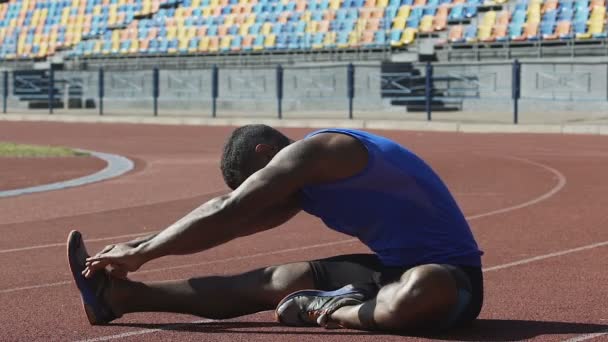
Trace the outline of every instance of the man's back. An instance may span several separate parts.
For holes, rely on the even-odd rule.
[[[384,264],[398,266],[428,263],[447,263],[471,266],[480,266],[480,252],[464,216],[446,186],[431,168],[422,160],[410,151],[388,139],[362,131],[343,129],[330,129],[310,133],[307,138],[322,133],[336,133],[349,135],[364,145],[368,152],[368,164],[360,173],[343,180],[311,186],[307,186],[302,189],[302,208],[309,213],[319,217],[331,228],[358,238],[376,253]]]

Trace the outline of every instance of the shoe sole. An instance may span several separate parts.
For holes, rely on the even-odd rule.
[[[72,274],[72,278],[74,283],[78,289],[83,309],[86,315],[88,320],[91,325],[97,325],[101,324],[97,321],[96,316],[92,307],[86,303],[83,294],[84,289],[79,285],[77,279],[76,281],[77,274],[81,274],[81,271],[78,266],[72,263],[72,257],[71,252],[83,247],[85,256],[88,257],[89,255],[87,251],[85,246],[83,245],[82,236],[79,231],[73,230],[69,234],[67,240],[66,246],[67,258],[69,267]],[[73,250],[71,247],[74,245]]]
[[[341,288],[333,291],[326,291],[310,289],[302,290],[297,291],[293,292],[282,299],[277,306],[274,312],[274,316],[276,321],[282,324],[293,326],[311,326],[309,325],[296,325],[290,324],[282,320],[280,317],[279,311],[282,305],[297,296],[306,296],[329,297],[333,297],[341,295],[345,295],[361,293],[353,288]]]

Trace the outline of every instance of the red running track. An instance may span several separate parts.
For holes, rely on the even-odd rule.
[[[91,250],[98,250],[106,244],[125,240],[135,235],[161,229],[204,201],[226,190],[219,173],[218,162],[222,144],[231,128],[213,127],[93,124],[28,123],[5,122],[0,127],[1,139],[23,143],[56,144],[126,155],[136,162],[136,170],[122,177],[81,187],[11,198],[0,199],[0,261],[3,267],[0,282],[0,340],[47,341],[164,340],[223,341],[316,341],[321,338],[331,341],[455,340],[460,341],[500,341],[523,340],[556,341],[608,340],[608,275],[605,262],[608,250],[608,217],[605,213],[608,169],[608,137],[565,135],[519,135],[428,133],[385,131],[379,132],[415,150],[436,169],[457,197],[485,254],[486,302],[480,318],[472,329],[439,336],[409,337],[373,334],[351,330],[297,329],[277,325],[269,312],[223,321],[211,321],[189,316],[169,314],[133,314],[105,327],[90,327],[82,314],[79,300],[65,263],[64,242],[69,229],[77,228],[82,231]],[[132,277],[143,280],[163,280],[213,274],[229,274],[267,265],[367,250],[360,243],[326,228],[315,218],[302,214],[283,227],[239,240],[194,256],[174,257],[153,261]],[[302,137],[308,129],[284,129],[293,138]]]

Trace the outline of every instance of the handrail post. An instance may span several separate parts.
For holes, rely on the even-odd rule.
[[[432,90],[433,84],[432,80],[433,74],[433,68],[430,62],[427,62],[425,69],[425,107],[427,115],[427,122],[432,120],[431,106],[432,108],[432,95],[433,97]]]
[[[212,90],[212,117],[215,118],[216,116],[216,110],[217,100],[219,93],[219,71],[217,65],[214,64],[212,70],[212,78],[211,82]]]
[[[515,59],[512,65],[512,96],[514,108],[513,115],[513,123],[518,125],[518,101],[520,97],[521,89],[521,65],[519,61]]]
[[[3,71],[3,113],[7,114],[7,109],[8,91],[8,71]]]
[[[154,116],[158,116],[158,107],[159,87],[159,71],[158,67],[154,67],[153,72],[153,103],[154,101],[153,108]]]
[[[52,62],[50,65],[48,81],[48,104],[49,114],[53,114],[54,100],[54,68]]]
[[[283,88],[283,68],[279,63],[276,68],[276,89],[277,101],[278,119],[282,119],[282,110]]]
[[[102,116],[103,114],[103,108],[104,88],[104,72],[103,68],[100,68],[98,72],[98,87],[99,107],[99,115]]]
[[[350,62],[347,68],[347,94],[349,102],[349,119],[353,120],[353,101],[355,94],[355,82],[354,78],[355,68],[353,64],[351,63]]]

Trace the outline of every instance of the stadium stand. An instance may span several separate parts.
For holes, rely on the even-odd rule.
[[[5,60],[38,58],[43,59],[62,50],[69,57],[238,53],[326,50],[343,49],[400,49],[412,44],[419,36],[442,32],[440,43],[461,44],[503,42],[579,40],[607,39],[606,0],[517,0],[510,2],[503,0],[300,0],[140,0],[12,0],[0,4],[0,58]]]

